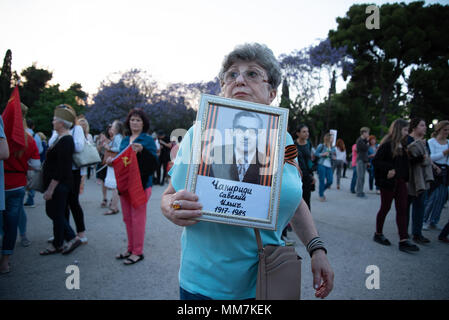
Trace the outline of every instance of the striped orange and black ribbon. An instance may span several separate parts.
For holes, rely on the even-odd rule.
[[[201,162],[199,168],[198,175],[209,176],[210,172],[210,166],[208,166],[210,160],[208,159],[210,158],[213,145],[213,131],[216,127],[217,120],[218,116],[218,106],[210,104],[209,107],[205,130],[206,136],[202,143],[201,150],[201,156],[202,154]]]
[[[300,176],[302,180],[302,173],[300,168],[298,164],[295,160],[297,159],[298,155],[298,153],[296,145],[292,144],[294,145],[289,145],[285,147],[284,163],[288,163],[295,166],[297,169],[300,175]]]

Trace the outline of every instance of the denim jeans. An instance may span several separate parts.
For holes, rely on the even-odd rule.
[[[357,168],[355,165],[353,168],[353,173],[351,182],[350,191],[353,193],[355,193],[355,189],[357,180]]]
[[[2,255],[12,255],[15,245],[17,238],[17,231],[19,219],[21,212],[21,208],[23,208],[23,202],[25,194],[25,188],[21,188],[11,191],[5,191],[5,211],[3,211],[3,227],[4,231],[2,247]]]
[[[19,214],[18,226],[19,232],[21,236],[25,235],[27,230],[26,225],[27,227],[27,218],[26,213],[23,206],[21,208],[20,216]],[[0,215],[0,236],[3,236],[3,217],[1,212]]]
[[[410,214],[410,207],[412,207],[411,218],[412,216],[412,235],[417,236],[422,236],[422,232],[423,220],[425,211],[425,207],[427,192],[422,192],[419,196],[415,197],[409,196],[408,207],[408,211]]]
[[[318,167],[317,171],[319,176],[319,196],[322,197],[324,196],[324,191],[330,187],[332,185],[333,181],[333,174],[332,169],[331,167],[327,167],[323,165],[319,164]]]
[[[181,287],[180,288],[180,300],[212,300],[212,298],[199,294],[195,294],[185,290]]]
[[[364,190],[365,179],[366,163],[361,160],[357,160],[357,167],[356,165],[357,171],[357,176],[356,191],[357,195],[361,195],[364,194],[363,190]]]
[[[434,225],[438,224],[443,207],[446,200],[448,189],[444,184],[437,186],[433,192],[429,192],[428,199],[425,210],[424,217],[424,222]]]
[[[28,195],[25,203],[28,204],[34,205],[34,202],[35,190],[30,189],[29,191],[28,189]]]

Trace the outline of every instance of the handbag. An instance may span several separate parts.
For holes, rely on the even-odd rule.
[[[73,154],[73,160],[76,166],[78,167],[82,167],[94,165],[102,161],[96,147],[88,141],[86,139],[85,144],[83,149],[81,152],[77,152]]]
[[[301,257],[298,255],[293,247],[270,245],[263,247],[259,230],[254,228],[258,247],[259,262],[258,269],[256,292],[256,300],[299,300],[301,291]]]
[[[27,185],[27,189],[30,190],[35,190],[39,192],[44,193],[45,191],[43,177],[43,169],[41,168],[39,169],[30,171],[30,178]]]

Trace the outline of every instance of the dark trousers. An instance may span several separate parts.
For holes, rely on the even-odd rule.
[[[426,191],[417,196],[408,196],[408,204],[407,213],[408,211],[407,218],[408,216],[407,223],[407,231],[410,219],[410,209],[412,209],[411,213],[412,221],[412,234],[415,236],[422,236],[422,231],[423,221],[425,210]]]
[[[70,191],[69,187],[62,183],[59,183],[55,189],[51,200],[46,201],[46,211],[47,215],[53,222],[53,233],[54,237],[53,244],[55,248],[59,248],[63,246],[64,240],[68,241],[72,240],[76,236],[73,230],[70,226],[68,221],[65,216],[65,212]]]
[[[163,185],[166,177],[167,175],[167,171],[166,171],[169,160],[166,160],[166,162],[163,158],[163,160],[158,162],[157,176],[157,180],[156,183],[159,184]],[[161,176],[161,168],[163,172],[162,177]]]
[[[312,179],[309,180],[311,181],[304,181],[304,178],[302,187],[303,193],[303,198],[306,203],[308,205],[310,212],[311,210],[311,185]]]
[[[73,176],[73,185],[71,190],[68,196],[68,200],[66,204],[65,217],[68,222],[70,221],[70,210],[72,213],[72,215],[75,222],[77,233],[83,232],[85,231],[84,216],[83,211],[79,202],[79,196],[81,180],[80,169],[76,170],[72,170]]]
[[[390,190],[381,188],[380,191],[381,202],[381,206],[377,214],[376,223],[376,231],[379,235],[383,233],[383,226],[387,215],[390,210],[393,199],[395,200],[396,216],[396,223],[398,228],[399,236],[400,240],[408,239],[407,225],[408,217],[407,204],[408,206],[408,192],[406,184],[404,180],[398,179],[394,188],[394,190]]]

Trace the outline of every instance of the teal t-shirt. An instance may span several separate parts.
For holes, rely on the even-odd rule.
[[[181,238],[181,257],[179,275],[180,286],[191,293],[204,295],[213,299],[224,300],[231,300],[255,298],[258,262],[258,252],[254,229],[209,222],[201,221],[194,225],[184,228]],[[302,198],[302,183],[296,167],[290,164],[284,164],[282,180],[279,212],[276,231],[260,230],[264,247],[266,244],[286,245],[281,238],[282,232],[294,214]],[[169,173],[173,187],[177,191],[184,189],[185,185],[192,142],[193,132],[193,126],[185,136],[180,146],[174,165]],[[294,144],[291,137],[287,132],[286,145]]]

